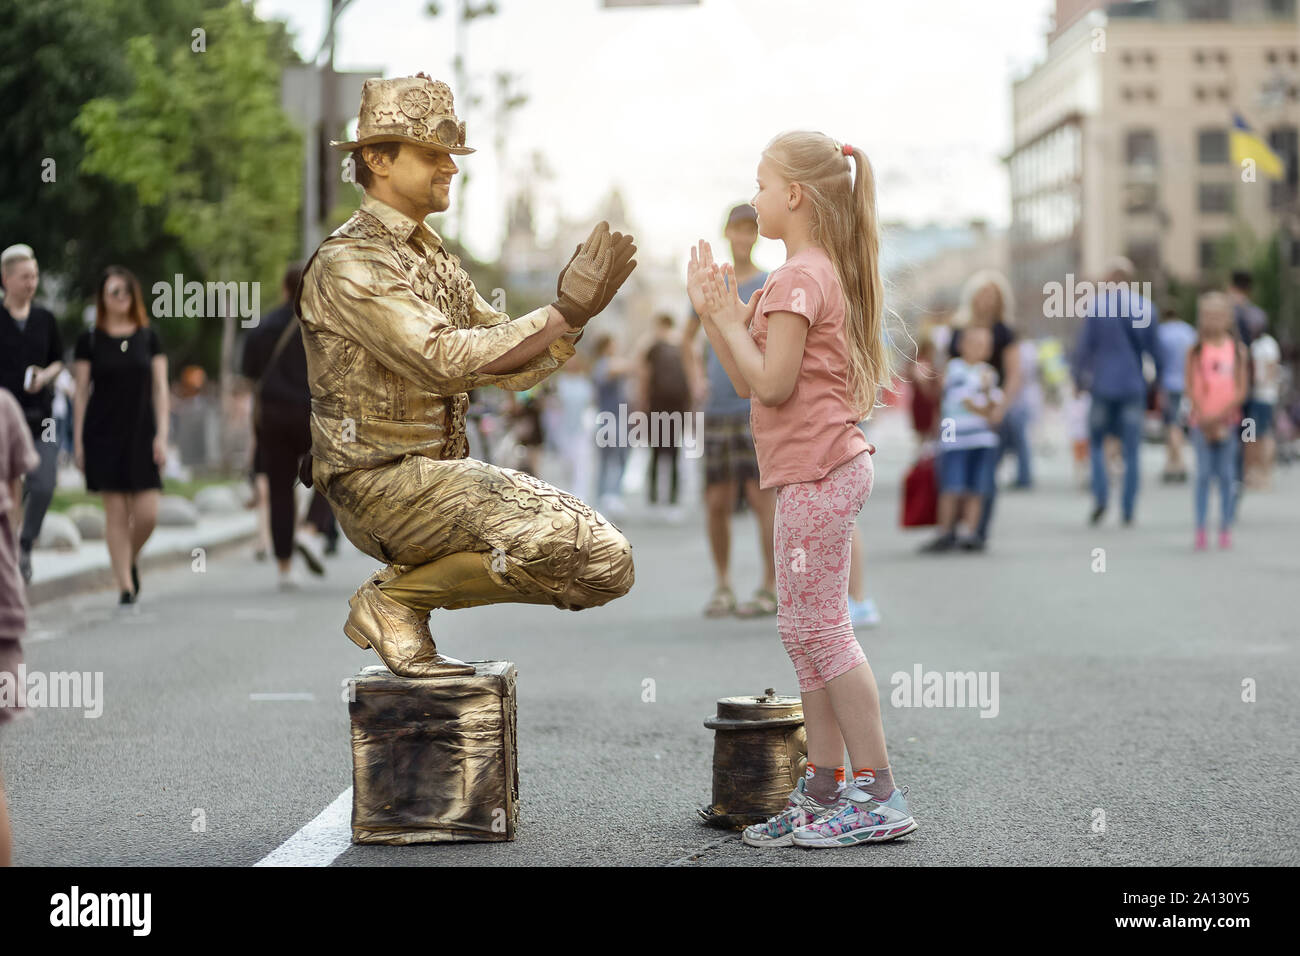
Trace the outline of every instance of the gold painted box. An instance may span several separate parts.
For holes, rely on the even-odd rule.
[[[516,667],[508,661],[475,662],[475,675],[426,679],[403,679],[379,664],[362,669],[349,703],[353,760],[352,836],[354,844],[399,844],[514,840],[518,822],[518,782],[516,732]]]

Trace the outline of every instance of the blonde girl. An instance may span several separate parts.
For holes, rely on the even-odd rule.
[[[778,629],[799,680],[808,739],[808,770],[780,815],[745,830],[744,842],[757,846],[839,847],[893,839],[917,829],[902,792],[895,787],[888,760],[875,678],[852,629],[847,592],[854,524],[873,482],[872,448],[857,425],[874,408],[878,390],[890,381],[890,365],[883,334],[883,294],[873,173],[864,152],[819,133],[793,132],[775,137],[761,154],[754,200],[761,235],[785,243],[786,261],[747,302],[740,301],[730,265],[716,266],[709,245],[701,240],[691,254],[687,286],[701,323],[739,395],[749,398],[761,488],[777,488],[774,543],[778,598]],[[846,745],[853,769],[847,787],[842,764]]]
[[[1184,381],[1191,408],[1189,420],[1197,465],[1193,489],[1196,527],[1194,549],[1205,550],[1208,546],[1207,524],[1210,482],[1218,482],[1221,501],[1219,547],[1225,549],[1231,547],[1231,532],[1236,502],[1235,485],[1237,461],[1241,443],[1238,429],[1242,405],[1247,393],[1247,350],[1238,337],[1230,298],[1222,292],[1209,292],[1198,301],[1197,340],[1185,357]]]

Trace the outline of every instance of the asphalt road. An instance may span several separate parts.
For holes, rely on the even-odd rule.
[[[891,765],[908,794],[919,831],[891,844],[835,851],[755,850],[699,822],[695,810],[710,801],[712,733],[701,725],[721,696],[797,688],[772,619],[707,621],[700,613],[713,584],[700,515],[677,527],[645,516],[618,522],[633,543],[638,581],[627,598],[579,614],[523,604],[434,613],[439,648],[462,659],[508,659],[518,664],[521,828],[515,843],[346,848],[334,865],[682,864],[689,865],[1056,864],[1060,865],[1300,864],[1300,778],[1295,759],[1300,670],[1297,586],[1300,574],[1300,469],[1280,472],[1277,490],[1245,499],[1233,552],[1191,552],[1191,487],[1158,485],[1151,448],[1137,527],[1085,527],[1088,505],[1059,458],[1044,460],[1038,490],[1002,496],[991,550],[983,555],[920,556],[915,549],[929,532],[898,530],[898,479],[910,453],[887,424],[878,435],[877,486],[859,522],[868,542],[868,588],[885,615],[881,627],[858,631],[881,688]],[[48,708],[0,733],[0,755],[15,832],[15,863],[31,865],[252,865],[282,845],[350,787],[349,725],[342,683],[376,658],[343,637],[344,603],[374,562],[351,550],[331,563],[328,575],[294,596],[276,592],[273,568],[239,552],[211,560],[202,574],[186,566],[148,575],[137,615],[120,616],[106,592],[36,606],[26,660],[30,670],[104,672],[103,716]],[[971,707],[893,707],[891,674],[922,670],[998,672],[998,713],[990,720]],[[733,576],[741,594],[758,582],[753,521],[746,513],[733,521]],[[646,678],[655,680],[655,701],[641,699]],[[1243,702],[1243,681],[1254,681],[1256,700]],[[1106,571],[1092,570],[1104,548]]]

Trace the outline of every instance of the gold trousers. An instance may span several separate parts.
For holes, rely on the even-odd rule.
[[[388,596],[414,609],[458,608],[505,602],[549,604],[574,611],[599,606],[627,593],[635,582],[631,544],[612,523],[579,499],[528,474],[469,458],[444,461],[409,455],[381,468],[335,472],[317,461],[314,480],[333,506],[341,529],[359,550],[404,572],[379,585]]]

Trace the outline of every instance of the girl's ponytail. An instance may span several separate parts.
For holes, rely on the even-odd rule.
[[[879,234],[873,169],[867,157],[859,148],[838,144],[822,133],[792,132],[775,137],[764,152],[787,182],[799,182],[811,204],[811,238],[823,247],[832,261],[845,298],[849,399],[864,420],[875,407],[878,391],[892,380],[890,354],[884,338],[884,291],[879,262]]]
[[[863,399],[868,415],[875,404],[878,390],[892,379],[888,350],[884,338],[884,289],[880,269],[879,228],[877,217],[874,172],[867,156],[857,147],[846,146],[853,158],[855,172],[852,198],[853,224],[847,259],[858,273],[856,284],[851,295],[859,300],[861,314],[858,320],[850,324],[850,348],[851,370],[856,363],[862,365],[859,374],[865,385]]]

